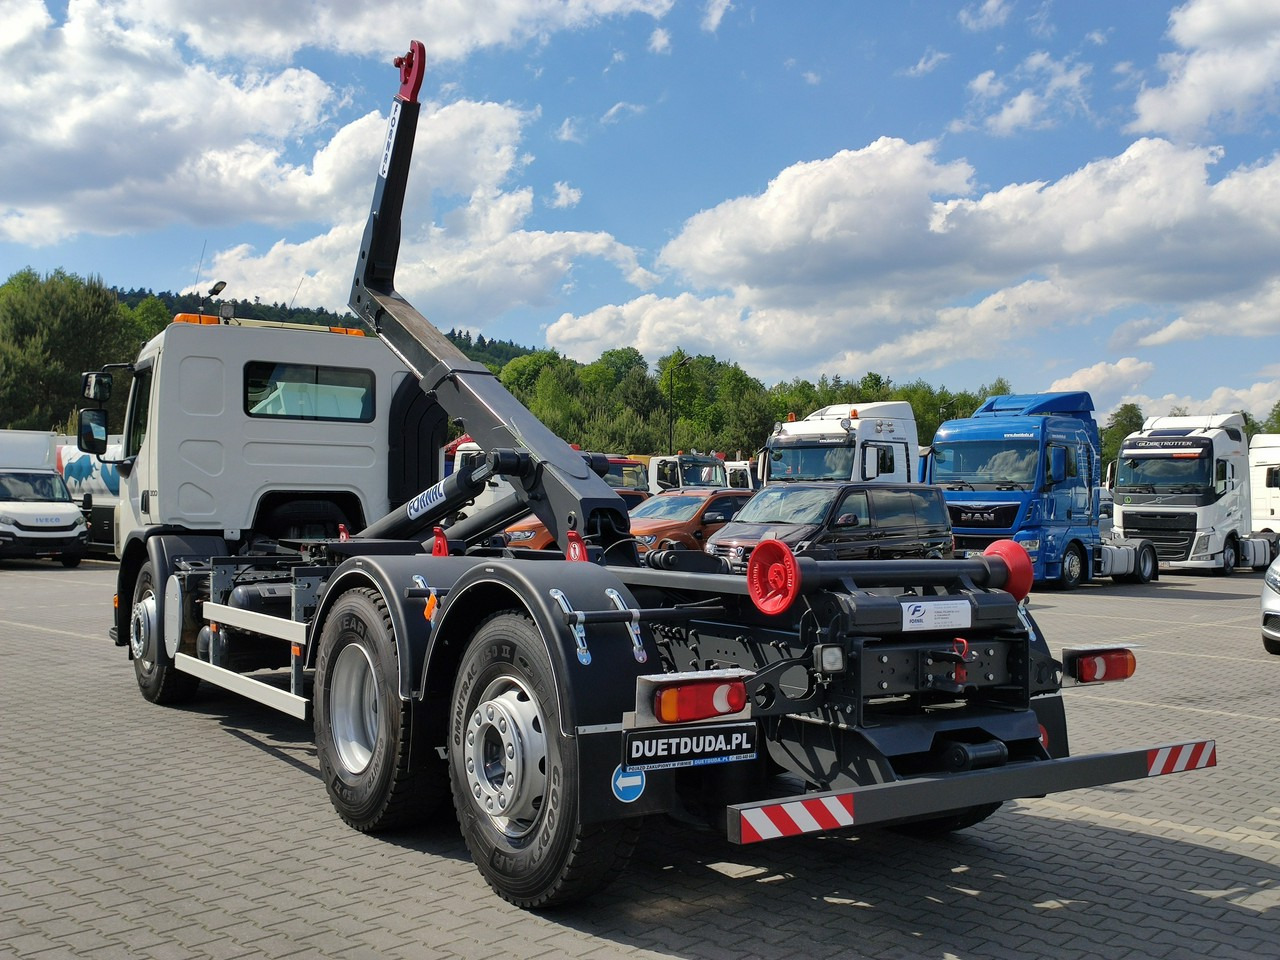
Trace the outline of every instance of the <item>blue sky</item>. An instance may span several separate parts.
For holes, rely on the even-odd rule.
[[[604,349],[635,345],[651,362],[677,348],[736,362],[763,382],[867,373],[970,390],[1003,375],[1018,392],[1088,388],[1102,413],[1134,401],[1148,414],[1244,409],[1263,419],[1280,399],[1280,0],[1049,0],[749,2],[742,0],[386,0],[372,16],[346,0],[275,4],[246,0],[0,0],[0,280],[25,267],[99,276],[116,287],[179,291],[227,280],[227,296],[343,309],[398,75],[389,62],[416,38],[427,44],[427,71],[397,284],[433,322],[593,361]]]

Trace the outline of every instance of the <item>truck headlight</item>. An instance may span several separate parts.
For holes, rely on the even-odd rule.
[[[1029,554],[1036,554],[1040,548],[1040,540],[1037,538],[1034,539],[1018,540],[1014,542],[1018,542]]]
[[[11,526],[17,526],[17,521],[15,518],[5,515],[0,515],[0,524]]]

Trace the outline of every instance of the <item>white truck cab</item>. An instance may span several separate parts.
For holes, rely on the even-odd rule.
[[[813,412],[802,420],[794,419],[777,423],[760,455],[758,475],[763,482],[814,480],[853,481],[912,482],[918,481],[919,449],[916,421],[910,404],[904,401],[882,401],[861,404],[851,403],[830,405]]]

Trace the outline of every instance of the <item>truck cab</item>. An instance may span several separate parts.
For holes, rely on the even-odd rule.
[[[763,482],[820,480],[847,481],[914,482],[918,475],[918,437],[914,414],[909,403],[901,401],[837,404],[821,408],[801,420],[793,418],[776,424],[760,454],[757,474]]]
[[[1239,413],[1147,418],[1142,430],[1125,437],[1114,473],[1115,525],[1126,536],[1142,536],[1156,544],[1163,567],[1213,570],[1228,576],[1240,565],[1261,569],[1271,561],[1273,537],[1254,535],[1248,445],[1244,417]]]
[[[944,422],[938,428],[922,469],[926,480],[943,487],[956,539],[956,550],[962,555],[978,555],[996,540],[1011,539],[1023,546],[1032,560],[1034,578],[1070,589],[1093,577],[1108,576],[1146,580],[1156,578],[1159,566],[1149,544],[1119,544],[1104,538],[1101,522],[1101,490],[1100,441],[1091,398],[1086,391],[989,397],[970,417]]]

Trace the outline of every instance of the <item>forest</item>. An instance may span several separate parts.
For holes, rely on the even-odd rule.
[[[1004,376],[969,389],[953,389],[918,379],[900,384],[877,372],[823,375],[815,382],[799,377],[767,386],[735,364],[709,355],[690,355],[677,348],[652,367],[635,347],[616,348],[585,364],[544,349],[534,349],[453,329],[446,334],[470,357],[489,366],[507,389],[558,436],[587,450],[648,455],[676,450],[716,451],[734,460],[752,456],[762,445],[775,422],[832,404],[904,399],[913,405],[921,441],[928,441],[943,420],[968,416],[987,396],[1017,392]],[[59,270],[43,276],[27,268],[12,275],[0,287],[0,429],[49,429],[71,434],[80,396],[80,372],[132,360],[140,345],[158,333],[180,312],[216,313],[225,302],[239,318],[348,327],[358,321],[331,311],[244,300],[221,301],[190,294],[116,289],[96,277],[83,278]],[[1104,461],[1114,459],[1122,437],[1141,427],[1145,412],[1131,402],[1116,409],[1102,426]],[[1262,422],[1245,413],[1250,432],[1280,432],[1279,403]],[[112,422],[122,423],[122,410],[113,412]],[[119,393],[111,405],[124,403]],[[1175,409],[1152,414],[1187,412]]]

